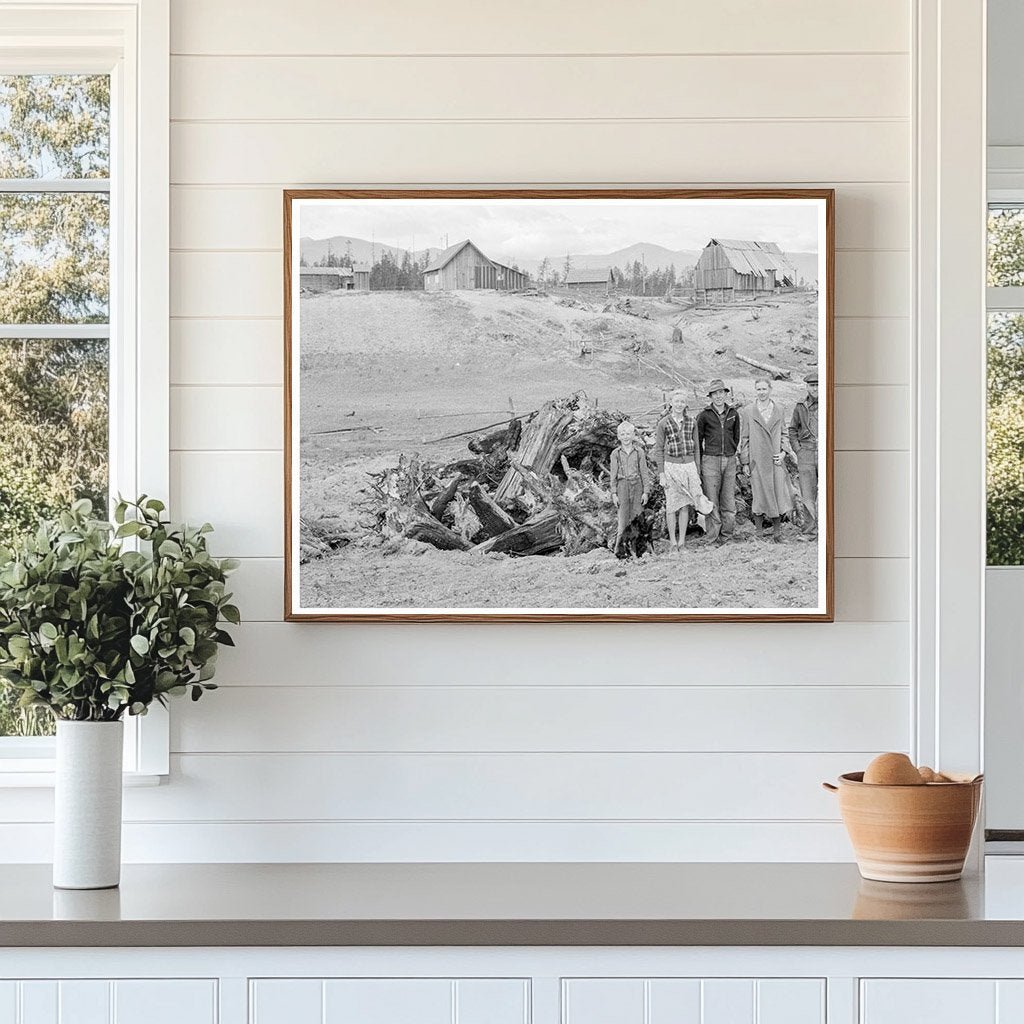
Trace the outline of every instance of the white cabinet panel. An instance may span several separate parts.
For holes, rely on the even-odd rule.
[[[742,979],[713,979],[702,982],[702,1013],[701,1024],[755,1024],[754,1007],[754,982]]]
[[[825,1024],[825,985],[822,979],[655,979],[574,979],[563,982],[563,1019],[566,1024]]]
[[[649,1015],[648,1024],[701,1024],[702,984],[699,979],[655,979],[649,983],[648,999]]]
[[[644,980],[640,979],[572,979],[563,982],[563,1010],[562,1019],[565,1024],[644,1024],[645,1018]]]
[[[523,979],[435,979],[363,978],[359,979],[257,979],[250,983],[250,1024],[450,1024],[455,1019],[461,1024],[521,1024],[528,1019],[529,983]]]
[[[17,1024],[59,1024],[59,1015],[58,983],[54,981],[26,981],[21,984],[20,1016]]]
[[[825,984],[823,980],[813,979],[767,979],[756,982],[756,1024],[825,1024]]]
[[[206,1024],[217,1024],[217,982],[210,979],[180,980],[144,980],[120,980],[114,984],[114,1012],[111,1024]],[[105,1024],[104,1020],[96,1024]]]
[[[527,981],[520,979],[494,980],[489,979],[463,979],[456,982],[455,989],[456,1012],[452,1019],[459,1024],[523,1024],[530,1020],[530,987]]]
[[[108,1024],[111,1020],[111,1001],[112,983],[105,980],[66,980],[58,982],[59,1024]]]
[[[0,981],[0,1024],[17,1024],[17,1013],[18,991],[17,982],[9,981]]]
[[[258,979],[250,982],[250,1024],[321,1024],[323,1009],[323,982],[318,979]]]
[[[996,1013],[996,983],[989,980],[916,979],[912,980],[869,980],[862,983],[861,1024],[1011,1024],[1012,1018],[998,1019]]]
[[[452,983],[443,979],[372,979],[327,980],[324,986],[324,1024],[452,1024]]]

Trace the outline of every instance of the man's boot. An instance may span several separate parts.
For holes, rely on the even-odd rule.
[[[781,517],[773,517],[772,522],[773,530],[773,534],[772,538],[774,543],[782,543],[782,536]]]
[[[759,540],[762,538],[764,523],[764,514],[753,514],[753,521],[755,529],[755,539]]]

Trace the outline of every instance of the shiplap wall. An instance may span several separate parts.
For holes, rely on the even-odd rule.
[[[171,784],[126,793],[128,859],[848,859],[849,849],[832,800],[817,783],[909,742],[910,614],[910,0],[678,3],[522,2],[496,19],[476,4],[344,4],[329,0],[172,0],[172,496],[175,515],[217,523],[216,548],[244,559],[236,590],[246,621],[218,673],[221,690],[173,714]],[[835,185],[837,189],[836,624],[432,625],[361,626],[282,623],[282,375],[281,188],[384,183]],[[30,793],[12,793],[13,814],[43,826],[49,805]]]

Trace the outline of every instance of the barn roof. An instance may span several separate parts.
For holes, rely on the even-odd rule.
[[[766,276],[771,271],[781,272],[783,275],[795,277],[796,271],[788,261],[777,243],[747,240],[712,239],[707,246],[716,245],[721,248],[730,266],[738,273]]]
[[[471,240],[466,239],[444,249],[424,270],[424,273],[440,270],[459,254],[460,251],[468,245],[472,245],[480,252],[484,259],[490,261]]]
[[[343,267],[300,267],[300,275],[340,276],[338,277],[351,276],[352,272],[351,268]]]
[[[565,280],[566,284],[580,283],[596,283],[603,284],[609,281],[611,273],[611,267],[601,267],[599,268],[592,268],[570,269]]]

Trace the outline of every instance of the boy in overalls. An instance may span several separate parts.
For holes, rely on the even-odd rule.
[[[647,462],[646,452],[637,439],[635,426],[627,421],[622,421],[617,428],[619,446],[612,451],[610,465],[610,484],[612,499],[618,510],[617,535],[613,551],[617,554],[624,534],[629,525],[640,513],[648,498],[650,487],[650,474]]]

